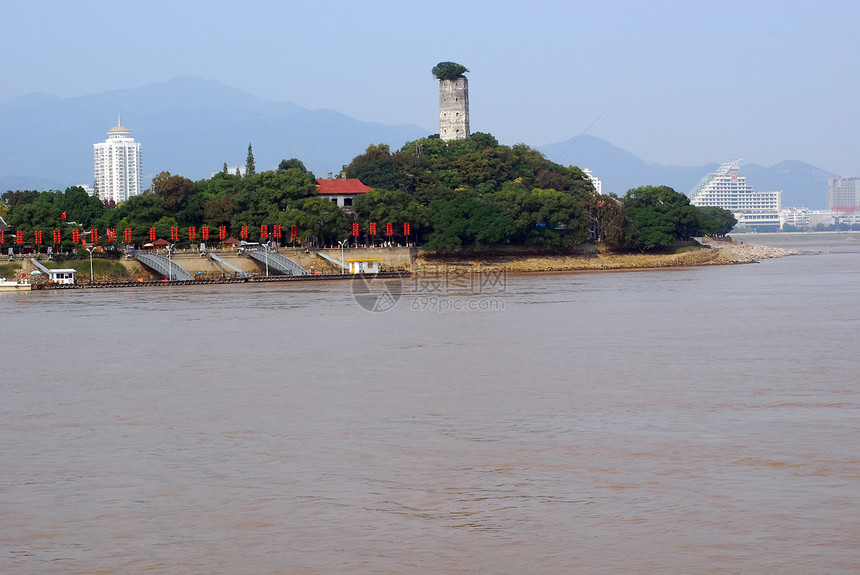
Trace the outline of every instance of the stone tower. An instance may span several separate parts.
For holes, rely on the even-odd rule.
[[[468,81],[465,76],[461,75],[452,79],[440,79],[440,139],[445,141],[470,138],[469,117]]]

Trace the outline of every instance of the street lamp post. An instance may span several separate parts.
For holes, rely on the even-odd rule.
[[[264,256],[266,272],[266,277],[269,277],[268,256],[268,242],[260,245],[263,247],[264,251]]]
[[[167,244],[166,248],[168,252],[168,281],[172,281],[173,279],[172,268],[171,251],[173,247],[173,244]]]
[[[94,246],[90,246],[85,249],[89,252],[90,259],[91,277],[91,281],[90,283],[92,284],[94,280],[93,265],[93,258],[92,254],[94,250]]]
[[[347,242],[348,242],[348,238],[343,240],[339,240],[338,242],[340,246],[341,250],[341,274],[345,273],[344,247]]]

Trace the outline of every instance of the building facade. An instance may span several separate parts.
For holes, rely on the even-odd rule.
[[[125,201],[131,197],[142,193],[142,163],[141,144],[133,139],[130,130],[122,126],[118,122],[117,126],[110,129],[104,142],[94,144],[94,182],[93,195],[97,194],[100,199],[117,203]]]
[[[738,174],[740,160],[732,160],[725,163],[716,171],[705,176],[689,194],[692,204],[698,206],[715,206],[731,211],[738,220],[738,226],[744,226],[759,231],[775,231],[781,228],[780,215],[782,191],[756,192],[751,185],[746,182],[746,178]]]
[[[466,139],[470,138],[469,113],[468,80],[464,75],[453,79],[440,79],[440,138],[444,141]]]
[[[347,179],[344,174],[342,178],[333,179],[330,172],[327,179],[316,179],[317,186],[317,190],[319,197],[330,200],[341,208],[351,210],[353,199],[356,195],[368,193],[372,188],[361,183],[359,179]]]
[[[827,201],[829,210],[834,211],[852,212],[860,210],[860,178],[852,177],[840,177],[828,179]]]
[[[582,170],[586,177],[590,180],[594,187],[596,194],[601,195],[602,193],[602,183],[593,173],[590,169],[586,168]]]

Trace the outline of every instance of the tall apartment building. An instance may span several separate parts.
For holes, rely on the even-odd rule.
[[[582,170],[586,177],[590,180],[594,187],[596,194],[601,195],[602,193],[602,183],[593,173],[590,169],[586,168]]]
[[[738,225],[761,231],[774,231],[780,228],[780,215],[782,191],[756,192],[751,185],[746,182],[746,177],[738,174],[740,160],[732,160],[722,164],[718,170],[705,176],[689,194],[692,204],[698,206],[715,206],[731,211],[738,220]]]
[[[857,211],[860,206],[860,178],[852,177],[840,177],[828,179],[827,199],[828,209],[832,211],[842,212],[849,211]]]
[[[468,79],[462,75],[453,79],[440,79],[440,139],[445,141],[470,138],[469,116]]]
[[[94,194],[104,201],[111,200],[117,203],[122,202],[135,195],[142,193],[142,165],[141,144],[132,138],[130,130],[118,124],[109,130],[105,142],[94,144]]]

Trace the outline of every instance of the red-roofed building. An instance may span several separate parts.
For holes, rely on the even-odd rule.
[[[351,207],[354,196],[366,193],[372,190],[372,188],[363,184],[359,179],[333,179],[330,177],[326,179],[317,179],[317,190],[320,197],[331,200],[341,207]]]

